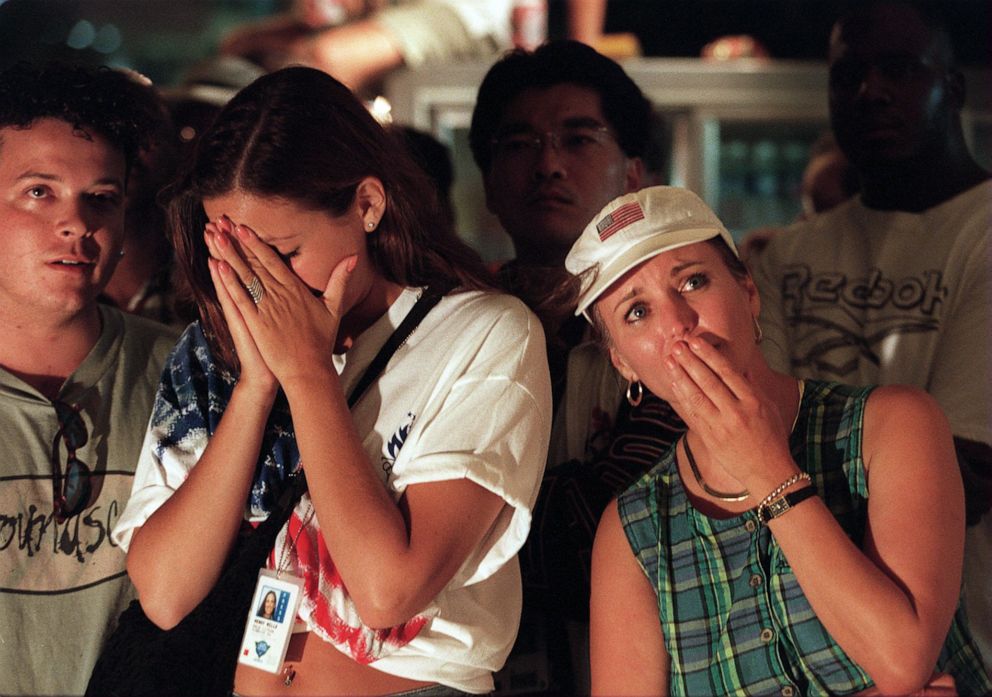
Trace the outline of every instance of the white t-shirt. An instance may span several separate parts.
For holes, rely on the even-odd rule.
[[[507,502],[489,533],[433,602],[418,615],[426,624],[407,642],[383,649],[369,665],[381,671],[416,680],[435,681],[468,692],[482,693],[493,690],[491,673],[502,666],[517,633],[521,601],[519,570],[515,556],[528,534],[532,509],[542,476],[550,430],[551,399],[543,333],[536,318],[516,298],[488,293],[468,292],[447,296],[422,321],[351,413],[371,461],[396,501],[413,484],[466,478],[501,496]],[[133,533],[180,485],[207,445],[207,430],[189,433],[180,445],[170,446],[170,422],[153,420],[136,476],[132,500],[114,531],[114,539],[126,549]],[[334,358],[347,395],[378,350],[414,304],[420,290],[408,288],[381,319],[360,336],[348,353]],[[345,622],[354,621],[351,602],[343,588],[321,588],[330,592],[317,599],[305,599],[299,616],[324,639],[334,640],[315,618],[320,603],[331,602]],[[290,542],[291,569],[300,563],[294,550],[317,537],[318,522],[311,516],[304,535]],[[309,497],[304,496],[293,515],[300,520],[308,518]],[[285,529],[271,557],[283,560]]]
[[[764,334],[763,349],[772,367],[794,375],[853,384],[910,384],[930,392],[946,413],[955,436],[992,445],[992,246],[992,181],[987,181],[921,213],[869,210],[858,197],[774,236],[756,262],[754,277],[762,298],[761,324]],[[965,560],[965,602],[970,627],[986,662],[992,664],[992,514],[988,514],[967,532]]]

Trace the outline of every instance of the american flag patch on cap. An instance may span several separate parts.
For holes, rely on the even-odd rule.
[[[611,236],[625,227],[635,222],[645,218],[644,212],[639,203],[635,201],[621,206],[609,214],[599,221],[596,227],[600,240],[604,241]]]

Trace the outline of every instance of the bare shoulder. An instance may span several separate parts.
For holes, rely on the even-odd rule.
[[[596,531],[596,543],[613,545],[618,541],[625,541],[625,536],[620,518],[617,498],[613,498],[607,506],[600,518]],[[602,543],[599,542],[602,537]]]
[[[916,465],[934,473],[955,465],[953,440],[949,423],[941,408],[934,398],[922,390],[911,386],[893,385],[876,388],[870,395],[865,409],[863,450],[866,464],[877,470],[879,462],[891,462],[897,471],[907,473]]]
[[[936,427],[946,423],[946,418],[941,408],[934,398],[922,389],[906,385],[888,385],[875,388],[869,396],[866,407],[866,420],[877,427],[889,424],[901,424],[897,426],[903,431],[909,424],[920,423]]]
[[[590,664],[593,695],[651,695],[666,694],[669,660],[659,619],[656,593],[626,539],[615,498],[601,517],[594,544],[592,570],[592,588],[590,602]]]
[[[610,569],[613,573],[620,569],[641,573],[635,557],[627,541],[619,513],[617,499],[613,498],[601,516],[595,535],[593,553],[593,573],[595,577],[597,570]],[[611,574],[605,574],[611,583],[616,580],[615,576],[610,578]]]
[[[600,518],[598,531],[605,527],[613,527],[619,530],[620,526],[620,521],[618,507],[618,499],[614,497],[608,504]]]
[[[594,588],[608,587],[613,589],[638,587],[642,584],[648,588],[647,577],[627,537],[619,511],[617,500],[615,497],[606,508],[600,519],[595,536],[592,557],[592,581]]]

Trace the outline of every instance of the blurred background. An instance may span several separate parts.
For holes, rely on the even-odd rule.
[[[656,142],[650,164],[654,182],[689,186],[712,205],[738,237],[754,227],[785,224],[800,214],[798,187],[813,144],[827,127],[825,54],[831,23],[851,0],[608,0],[602,49],[617,58],[657,107]],[[221,37],[240,24],[291,9],[292,0],[0,0],[0,67],[17,60],[62,59],[130,68],[143,74],[164,90],[175,92],[216,50]],[[467,131],[476,89],[491,60],[431,66],[429,70],[398,70],[377,87],[392,121],[429,133],[447,147],[454,171],[452,199],[458,231],[490,260],[510,255],[510,244],[484,206],[480,180],[467,146]],[[992,167],[992,8],[991,0],[943,0],[938,3],[948,20],[959,58],[969,82],[969,103],[965,121],[972,149],[986,167]],[[567,0],[537,0],[543,16],[542,36],[561,38],[567,35]],[[534,0],[517,0],[518,5],[534,6]]]
[[[290,7],[292,0],[0,0],[0,61],[56,56],[133,67],[161,85],[176,82],[190,65],[213,52],[222,33],[247,20],[265,17]],[[633,33],[639,40],[643,56],[698,57],[703,46],[719,36],[747,34],[759,41],[774,58],[819,61],[823,59],[831,23],[850,0],[609,0],[605,28],[606,33]],[[990,23],[990,0],[942,0],[963,65],[990,66]],[[547,0],[548,36],[565,36],[565,0]]]

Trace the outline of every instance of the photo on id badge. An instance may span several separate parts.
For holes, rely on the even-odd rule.
[[[271,672],[279,672],[285,656],[298,607],[302,580],[284,574],[277,578],[270,570],[261,570],[246,625],[238,662]]]
[[[283,621],[290,593],[283,591],[277,591],[267,586],[263,586],[263,598],[258,607],[256,616],[265,619],[271,620],[280,623]]]

